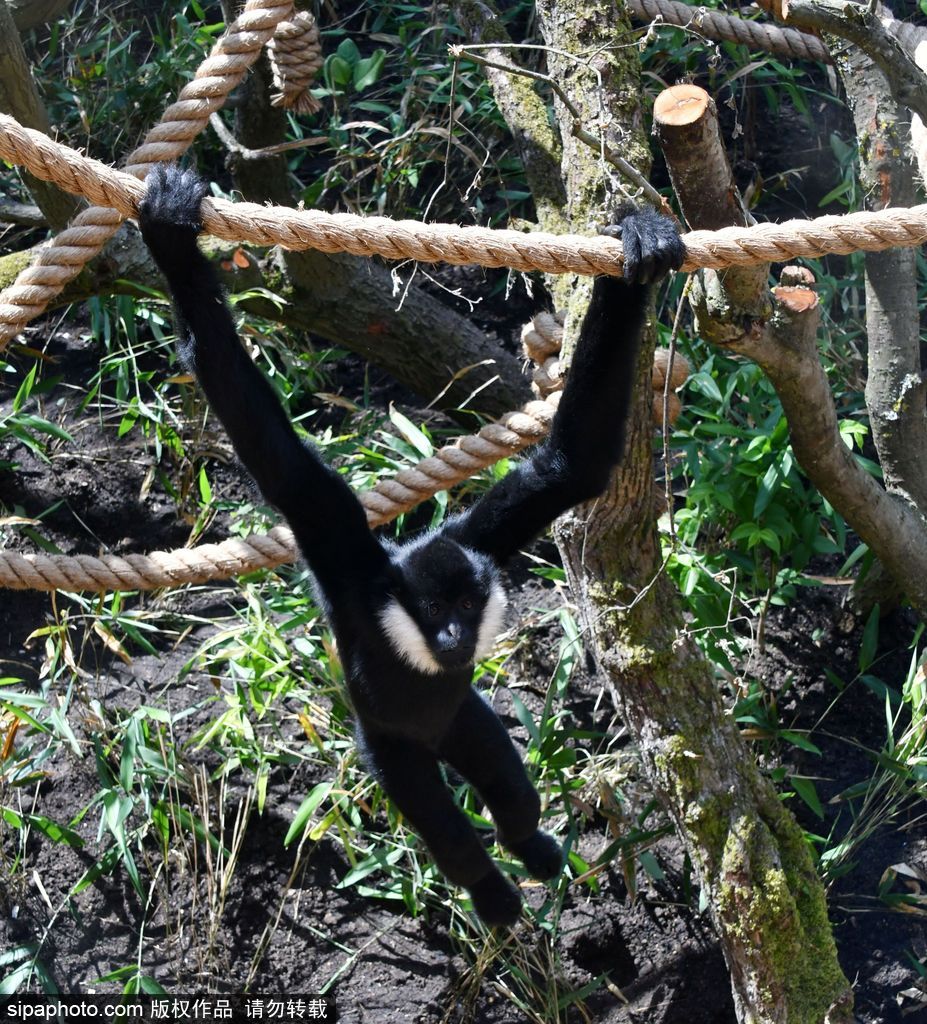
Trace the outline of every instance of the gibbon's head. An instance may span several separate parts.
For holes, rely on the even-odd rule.
[[[506,599],[496,566],[488,557],[465,547],[439,533],[432,533],[395,549],[393,553],[395,580],[392,593],[380,616],[381,625],[393,650],[411,666],[421,672],[434,675],[470,666],[490,653],[494,639],[503,628]]]

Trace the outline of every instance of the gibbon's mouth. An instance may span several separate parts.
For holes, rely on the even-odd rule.
[[[444,652],[436,653],[435,658],[444,669],[460,669],[474,664],[475,652],[475,646],[470,646],[464,649],[457,649]]]

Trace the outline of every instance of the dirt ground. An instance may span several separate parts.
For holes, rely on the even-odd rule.
[[[43,939],[43,958],[61,992],[85,991],[106,974],[135,961],[142,931],[142,968],[169,991],[308,993],[328,987],[344,1024],[445,1021],[514,1024],[526,1016],[491,983],[474,984],[474,970],[454,944],[441,915],[414,918],[335,885],[350,868],[339,845],[326,835],[294,874],[294,849],[282,843],[295,810],[317,778],[276,768],[270,777],[264,814],[252,814],[228,892],[216,895],[182,870],[162,879],[157,911],[147,912],[123,872],[100,878],[64,908],[64,894],[102,849],[90,814],[77,828],[87,844],[80,850],[33,840],[24,863],[13,862],[13,833],[0,823],[0,949]],[[568,1018],[614,1024],[729,1024],[735,1020],[727,971],[676,839],[669,835],[653,851],[665,875],[658,883],[640,871],[633,900],[617,863],[602,875],[599,893],[573,886],[556,934],[564,983],[577,987],[601,978],[602,982]],[[46,464],[19,446],[0,453],[21,463],[17,472],[0,479],[0,499],[10,512],[33,517],[61,500],[43,527],[63,551],[152,550],[182,544],[188,532],[169,497],[155,486],[146,500],[138,498],[147,462],[88,415],[68,422],[77,440]],[[893,911],[877,898],[884,871],[899,863],[927,873],[927,831],[917,810],[866,841],[855,867],[833,886],[830,905],[843,968],[855,985],[859,1021],[869,1024],[927,1021],[927,1008],[912,960],[927,957],[923,917]],[[842,611],[840,589],[805,589],[795,606],[771,611],[764,650],[748,668],[780,697],[780,718],[796,730],[815,726],[835,695],[824,682],[824,668],[852,680],[862,629]],[[177,643],[160,640],[156,655],[135,652],[127,665],[102,646],[85,653],[86,689],[105,706],[191,702],[191,691],[210,685],[201,673],[178,679],[179,670],[209,632],[209,620],[235,600],[226,585],[144,598],[201,615],[204,625]],[[871,753],[884,739],[884,707],[871,691],[857,682],[845,690],[814,737],[824,756],[803,755],[790,766],[815,777],[828,819],[821,823],[797,800],[791,804],[808,830],[826,835],[838,812],[826,800],[871,773]],[[35,686],[42,644],[25,645],[28,635],[50,619],[49,595],[0,592],[0,675],[16,676]],[[34,809],[65,823],[99,788],[92,758],[63,753],[49,764]],[[602,730],[619,728],[593,665],[575,677],[570,698],[574,721]],[[899,612],[883,625],[880,676],[898,686],[907,667],[913,622]],[[99,354],[62,332],[55,344],[63,379],[73,384],[95,367]],[[548,678],[558,638],[554,627],[534,637],[532,659],[521,666],[527,690]],[[516,610],[549,602],[556,593],[528,580],[516,567],[513,586]],[[595,823],[580,839],[580,851],[592,856],[610,840],[604,823]],[[216,471],[215,484],[236,495],[247,486],[234,468]],[[515,937],[529,955],[537,940],[526,923]],[[521,730],[502,694],[496,702],[516,737]],[[208,540],[222,537],[225,524],[219,520]],[[95,988],[119,990],[116,980]]]

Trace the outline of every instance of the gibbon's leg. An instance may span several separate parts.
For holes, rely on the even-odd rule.
[[[484,698],[475,691],[470,691],[439,749],[439,755],[464,776],[477,790],[491,812],[496,825],[500,842],[521,860],[532,877],[546,881],[558,876],[563,864],[562,850],[554,838],[539,829],[540,799],[528,776],[521,758],[504,726]]]
[[[359,728],[357,737],[358,747],[369,769],[390,798],[425,842],[439,868],[449,881],[468,890],[478,915],[488,926],[510,925],[519,917],[522,902],[520,894],[501,874],[486,851],[476,832],[454,800],[442,777],[436,756],[415,742],[404,738],[368,735]]]

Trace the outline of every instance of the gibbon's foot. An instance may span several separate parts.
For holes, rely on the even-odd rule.
[[[508,843],[508,847],[522,862],[532,878],[541,881],[548,881],[558,876],[563,868],[563,854],[560,844],[550,835],[539,829],[531,837],[518,843]]]
[[[512,926],[521,914],[522,900],[519,890],[506,880],[498,870],[494,869],[468,888],[475,910],[483,922],[489,927]]]

